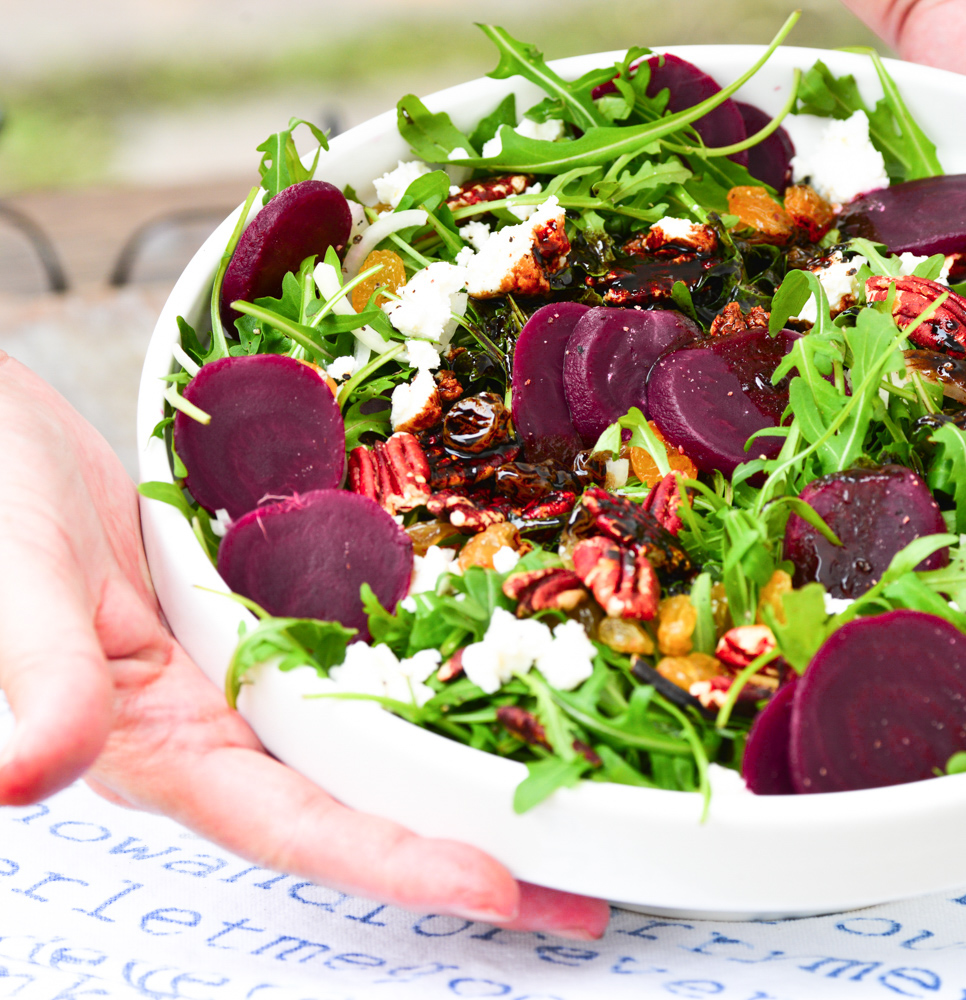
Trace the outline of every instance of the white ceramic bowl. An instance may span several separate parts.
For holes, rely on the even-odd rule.
[[[369,704],[305,700],[316,687],[315,672],[307,668],[284,674],[267,668],[241,693],[240,710],[270,751],[353,807],[393,818],[419,833],[467,841],[493,854],[522,879],[663,913],[740,918],[812,914],[847,909],[966,884],[966,853],[959,848],[966,823],[966,775],[874,790],[803,796],[754,797],[736,783],[716,789],[704,824],[699,795],[588,782],[559,793],[521,817],[511,811],[512,791],[525,774],[524,765],[480,752],[417,728]],[[240,622],[254,620],[235,603],[198,587],[224,592],[225,585],[200,549],[182,515],[167,504],[142,499],[143,536],[157,592],[174,633],[214,683],[221,686]],[[162,312],[147,353],[140,391],[137,427],[142,480],[173,481],[165,444],[150,435],[163,410],[161,376],[171,370],[178,315],[203,326],[213,274],[238,212],[217,229],[184,271]],[[921,125],[936,143],[946,172],[966,172],[966,136],[951,124],[948,108],[966,106],[966,77],[891,61],[888,67]],[[372,179],[411,155],[396,131],[395,112],[388,112],[336,138],[321,158],[316,176],[341,186],[351,182],[364,200],[373,200]],[[775,113],[787,96],[793,67],[807,68],[821,57],[836,74],[853,73],[869,102],[882,95],[870,62],[861,56],[790,47],[779,51],[738,96]],[[433,110],[447,109],[460,127],[469,128],[512,88],[522,111],[542,96],[527,82],[482,79],[435,94],[425,102]],[[673,49],[724,84],[734,79],[762,53],[758,46],[702,46]],[[563,76],[574,77],[595,66],[612,64],[619,53],[565,59],[554,66]],[[792,123],[789,128],[802,145],[808,137]]]

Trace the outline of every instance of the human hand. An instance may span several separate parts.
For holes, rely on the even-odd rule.
[[[0,461],[5,485],[0,500],[0,681],[17,719],[13,738],[0,756],[0,804],[20,804],[46,797],[86,772],[90,786],[116,803],[163,813],[260,866],[297,875],[340,890],[423,912],[448,913],[522,930],[545,930],[578,940],[598,937],[606,927],[609,907],[600,901],[516,882],[505,868],[477,849],[451,841],[420,838],[393,822],[349,810],[308,780],[267,755],[246,723],[233,711],[162,624],[141,545],[136,490],[107,443],[50,387],[0,350]]]
[[[843,4],[857,15],[904,59],[966,74],[966,0],[842,0]]]

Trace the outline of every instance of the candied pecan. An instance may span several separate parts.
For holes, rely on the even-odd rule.
[[[455,652],[452,656],[441,665],[436,674],[437,680],[444,683],[454,679],[463,673],[462,656],[463,658],[463,649],[461,648]]]
[[[573,571],[558,567],[514,573],[505,580],[502,589],[506,596],[519,602],[515,614],[521,618],[530,616],[538,611],[552,609],[570,611],[587,598],[587,592],[580,579]]]
[[[586,284],[601,294],[606,305],[621,306],[644,306],[670,300],[675,282],[680,281],[692,292],[699,288],[710,271],[722,263],[721,258],[713,254],[707,255],[685,251],[672,258],[653,254],[637,253],[632,250],[601,276],[588,275],[585,279]],[[633,242],[625,245],[625,250],[634,246]]]
[[[515,523],[521,527],[531,527],[546,522],[559,521],[568,515],[576,503],[576,493],[568,491],[561,490],[553,492],[542,498],[530,502],[521,509],[515,511],[513,517]]]
[[[948,297],[932,314],[930,318],[918,324],[908,338],[918,345],[929,349],[944,351],[956,357],[963,357],[966,352],[966,300],[937,282],[914,276],[897,277],[873,276],[866,280],[866,295],[870,302],[885,300],[893,283],[896,289],[892,309],[893,318],[901,329],[915,322],[922,312],[942,294],[948,293]]]
[[[670,234],[661,226],[660,222],[653,224],[646,233],[638,233],[623,245],[622,252],[626,254],[638,254],[646,252],[676,257],[683,250],[701,254],[713,254],[718,248],[718,237],[713,227],[703,224],[691,223],[689,230],[685,231],[687,220],[677,220],[680,224],[674,228],[680,231]]]
[[[459,453],[446,447],[441,433],[428,432],[420,436],[420,442],[429,463],[430,475],[429,481],[432,489],[467,487],[475,485],[493,477],[495,470],[505,463],[515,460],[521,449],[521,443],[517,440],[510,441],[493,449],[473,455]]]
[[[576,574],[589,589],[609,617],[624,617],[650,621],[654,616],[659,605],[660,585],[656,575],[644,552],[625,548],[601,535],[579,542],[573,552],[573,561]]]
[[[496,469],[493,485],[494,491],[510,498],[514,503],[525,504],[542,499],[553,493],[563,490],[576,494],[582,488],[582,484],[576,475],[561,468],[554,463],[548,461],[539,463],[508,462]]]
[[[522,174],[513,174],[477,181],[467,182],[460,186],[459,192],[447,198],[446,205],[451,211],[485,202],[501,200],[514,195],[522,194],[533,182],[533,176]]]
[[[441,402],[445,405],[452,404],[462,396],[463,388],[452,370],[441,369],[435,373],[434,377],[436,381]]]
[[[506,443],[510,435],[510,415],[500,395],[490,392],[482,392],[456,401],[443,419],[442,437],[444,446],[459,452],[478,454]]]
[[[601,534],[624,546],[644,550],[651,565],[667,583],[690,579],[695,571],[689,557],[673,535],[660,525],[656,519],[639,505],[624,497],[612,495],[597,487],[588,488],[575,508],[568,525],[568,532],[578,539]]]
[[[677,512],[682,500],[677,480],[677,475],[672,471],[665,476],[650,492],[642,503],[641,508],[651,514],[660,525],[673,535],[677,535],[683,526],[683,522]]]
[[[564,227],[564,216],[562,212],[559,216],[549,219],[534,230],[533,239],[534,255],[542,264],[548,274],[555,274],[565,267],[571,246]]]
[[[772,630],[767,625],[744,625],[731,628],[719,639],[714,655],[729,669],[739,671],[748,666],[752,661],[775,648],[777,644]]]
[[[575,739],[572,744],[572,748],[580,755],[584,757],[588,762],[595,766],[602,766],[603,762],[600,756],[593,749],[582,741]]]
[[[759,306],[752,307],[747,314],[743,313],[738,302],[730,302],[724,308],[713,320],[708,334],[713,337],[724,336],[744,332],[750,329],[759,328],[767,329],[769,322],[770,314]]]
[[[350,489],[374,500],[391,514],[413,509],[426,503],[430,495],[428,483],[429,469],[427,459],[415,437],[407,432],[397,432],[385,441],[377,441],[371,450],[361,445],[349,453],[348,474]]]
[[[441,490],[430,497],[426,504],[427,508],[434,517],[445,520],[465,533],[479,533],[490,525],[506,521],[510,512],[507,504],[495,501],[491,498],[478,497],[474,498],[448,490]]]
[[[502,706],[497,709],[497,719],[504,728],[523,742],[532,745],[539,745],[548,750],[553,750],[547,738],[545,728],[533,714],[520,707],[512,706]]]
[[[731,676],[719,675],[706,680],[696,681],[689,687],[689,694],[698,700],[705,709],[719,710],[724,704],[734,680]],[[770,698],[775,692],[776,687],[769,684],[755,682],[764,680],[760,674],[756,676],[741,688],[735,706],[737,710],[743,710],[745,714],[756,711],[759,702]]]

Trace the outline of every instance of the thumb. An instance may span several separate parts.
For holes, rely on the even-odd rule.
[[[113,687],[110,672],[95,631],[92,601],[68,544],[60,538],[24,541],[8,537],[9,526],[0,526],[0,686],[8,697],[16,720],[13,736],[0,755],[0,804],[22,804],[40,799],[66,786],[82,774],[97,756],[110,732],[113,712]]]

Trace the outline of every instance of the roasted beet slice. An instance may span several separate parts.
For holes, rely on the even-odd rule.
[[[860,469],[829,475],[813,481],[800,493],[800,498],[812,506],[842,541],[843,546],[834,546],[804,520],[793,514],[787,523],[784,544],[784,556],[795,564],[794,586],[799,587],[811,581],[821,582],[833,597],[856,598],[876,584],[896,553],[918,537],[945,532],[946,528],[940,509],[925,482],[913,470],[897,465],[887,465],[877,469]],[[918,565],[919,570],[935,569],[948,564],[948,549],[943,548]]]
[[[790,767],[789,750],[791,719],[794,692],[798,681],[793,680],[780,688],[756,717],[749,732],[742,759],[742,774],[750,791],[762,795],[793,794],[795,790]]]
[[[663,353],[696,339],[701,333],[700,327],[681,313],[672,310],[650,311],[619,308],[595,307],[585,313],[576,325],[567,345],[563,369],[563,386],[573,423],[586,447],[592,446],[604,429],[626,413],[632,407],[639,407],[647,417],[646,380],[652,366]]]
[[[871,192],[852,201],[840,215],[838,224],[843,237],[864,237],[887,246],[894,253],[911,252],[919,255],[946,254],[966,251],[966,174],[931,177],[895,184],[888,188]]]
[[[552,460],[567,467],[582,446],[580,437],[572,422],[563,387],[563,366],[568,341],[578,321],[588,310],[587,306],[572,302],[550,303],[538,309],[524,326],[518,338],[513,358],[511,408],[513,422],[524,443],[524,451],[528,462]]]
[[[229,307],[232,302],[238,300],[252,301],[263,296],[280,297],[284,275],[299,268],[305,258],[315,254],[321,258],[330,246],[340,249],[346,245],[351,228],[351,215],[347,200],[335,185],[323,181],[305,180],[282,190],[263,207],[243,232],[225,274],[221,295],[221,314],[226,323],[240,315]]]
[[[816,653],[795,691],[790,732],[790,763],[797,792],[843,791],[898,784],[932,777],[935,768],[944,769],[952,754],[966,749],[966,636],[944,619],[917,611],[899,610],[882,615],[856,619],[838,629]]]
[[[174,448],[188,470],[187,485],[194,498],[210,513],[224,508],[233,519],[255,508],[267,495],[272,499],[298,492],[339,487],[345,471],[345,433],[341,412],[330,389],[316,370],[291,358],[279,355],[253,355],[226,358],[205,364],[184,390],[184,398],[210,415],[210,424],[203,424],[179,412],[174,421]]]
[[[747,150],[748,160],[747,167],[752,176],[775,188],[778,192],[783,192],[791,177],[791,160],[795,153],[794,144],[785,129],[779,126],[772,134]],[[766,126],[772,120],[770,116],[755,106],[741,102],[735,102],[744,122],[747,134],[751,136]]]
[[[646,94],[653,99],[665,87],[670,92],[666,111],[673,113],[684,111],[720,92],[721,88],[713,79],[693,64],[675,55],[666,54],[651,57],[647,61],[651,74]],[[730,145],[742,141],[746,136],[745,126],[740,112],[735,102],[729,98],[691,125],[698,133],[707,147],[714,148]],[[591,96],[595,99],[617,91],[613,83],[606,83],[594,89]],[[744,165],[748,163],[748,152],[739,152],[730,157],[734,162]]]
[[[361,584],[368,583],[384,607],[392,610],[408,591],[413,564],[412,543],[406,532],[374,500],[342,490],[319,490],[287,498],[278,503],[253,510],[231,525],[219,549],[218,570],[230,588],[277,616],[310,617],[339,622],[359,630],[359,638],[370,638],[360,596]]]
[[[781,438],[759,437],[748,453],[743,449],[748,438],[759,429],[777,426],[788,403],[787,384],[771,385],[771,375],[798,335],[787,330],[772,339],[765,330],[755,329],[685,347],[664,355],[653,367],[647,384],[647,398],[650,415],[667,441],[684,452],[704,472],[719,470],[729,476],[739,464],[756,457],[774,457],[781,448]]]

